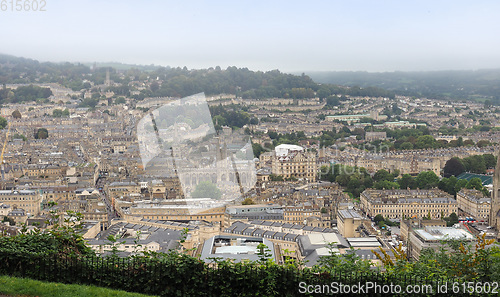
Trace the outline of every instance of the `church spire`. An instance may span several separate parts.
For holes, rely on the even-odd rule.
[[[489,225],[494,227],[498,230],[500,235],[500,150],[497,156],[497,163],[494,174],[493,179],[493,191],[491,197],[491,206],[489,220]]]

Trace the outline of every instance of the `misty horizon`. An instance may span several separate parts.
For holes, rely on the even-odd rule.
[[[327,73],[331,72],[342,73],[363,73],[376,74],[399,73],[397,72],[406,73],[428,73],[451,72],[468,72],[489,71],[500,70],[500,67],[471,69],[451,69],[429,70],[408,70],[378,71],[356,70],[311,70],[283,71],[280,69],[268,69],[264,70],[260,69],[253,69],[244,65],[239,66],[237,65],[228,65],[224,67],[219,65],[215,65],[204,67],[191,68],[184,65],[171,65],[149,64],[127,63],[116,61],[71,61],[67,60],[63,61],[41,60],[25,56],[18,56],[0,52],[0,55],[4,55],[19,58],[37,61],[40,63],[45,63],[64,64],[62,63],[81,64],[91,66],[95,64],[99,67],[108,67],[99,65],[113,65],[113,64],[126,66],[126,68],[142,67],[171,68],[182,68],[186,67],[190,70],[201,70],[219,67],[223,70],[227,69],[229,67],[246,68],[252,71],[257,72],[279,71],[283,73],[298,75],[302,73],[306,74],[311,73]]]
[[[150,1],[146,3],[131,1],[68,1],[52,0],[47,2],[46,11],[2,11],[0,38],[5,41],[0,48],[3,53],[44,61],[61,62],[65,61],[87,63],[117,61],[124,64],[185,66],[191,69],[234,66],[264,71],[276,69],[289,73],[312,71],[365,71],[369,72],[428,71],[500,68],[500,41],[495,34],[500,28],[500,20],[495,13],[500,10],[500,2],[486,0],[480,4],[463,1],[420,1],[416,3],[404,3],[397,1],[315,1],[307,3],[289,1],[240,3],[227,1],[210,2],[196,1],[181,3],[170,1]]]

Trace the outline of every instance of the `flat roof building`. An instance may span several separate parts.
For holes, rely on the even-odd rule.
[[[266,238],[259,238],[242,236],[224,235],[217,235],[208,239],[204,242],[201,254],[200,259],[207,261],[214,261],[209,259],[216,257],[226,259],[231,259],[238,263],[244,260],[256,261],[259,260],[259,252],[258,245],[262,243],[266,245],[269,250],[268,253],[271,254],[270,258],[276,261],[276,256],[274,252],[274,244]]]
[[[466,230],[457,228],[449,227],[438,227],[429,226],[419,229],[415,229],[409,234],[408,247],[408,256],[413,259],[418,260],[423,250],[429,248],[433,249],[437,251],[443,247],[442,240],[448,240],[452,239],[463,240],[470,242],[474,241],[475,237],[470,233]],[[444,247],[447,248],[446,244]]]
[[[346,237],[357,237],[361,236],[359,228],[365,220],[359,213],[354,210],[348,209],[342,209],[337,211],[337,227],[340,233],[341,234]]]

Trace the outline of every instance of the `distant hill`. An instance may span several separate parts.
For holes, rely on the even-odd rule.
[[[313,80],[319,83],[337,84],[341,85],[366,87],[373,86],[393,91],[398,94],[439,99],[468,100],[473,100],[482,101],[489,100],[496,105],[500,105],[500,69],[484,69],[486,70],[468,71],[443,71],[421,72],[384,72],[380,73],[358,72],[316,72],[312,71],[306,72]]]
[[[147,97],[183,97],[202,92],[208,95],[227,94],[234,94],[244,99],[281,98],[301,99],[319,97],[333,104],[338,104],[337,96],[346,95],[394,98],[394,93],[376,87],[364,88],[348,88],[341,86],[326,84],[319,85],[306,75],[296,75],[283,73],[278,70],[264,72],[260,71],[252,71],[247,68],[239,68],[232,66],[223,69],[219,67],[204,69],[191,69],[176,67],[171,67],[130,65],[118,63],[93,63],[87,64],[66,62],[62,63],[40,62],[35,60],[0,54],[0,84],[16,83],[20,84],[41,83],[58,83],[75,91],[90,90],[96,94],[100,91],[92,86],[103,86],[108,73],[115,85],[104,88],[109,91],[113,91],[116,96],[126,96],[141,100]],[[12,102],[12,94],[5,90],[0,95],[0,102]],[[131,82],[141,82],[149,87],[138,90]]]
[[[82,63],[85,65],[89,67],[105,68],[109,67],[118,70],[122,70],[137,69],[143,71],[153,71],[161,67],[163,66],[161,66],[152,64],[150,65],[146,65],[128,64],[117,62],[97,62],[95,63]],[[166,68],[170,68],[168,65]]]

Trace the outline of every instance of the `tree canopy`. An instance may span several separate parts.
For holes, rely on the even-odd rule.
[[[203,181],[198,184],[195,189],[191,194],[191,197],[196,198],[207,198],[218,199],[221,197],[222,193],[215,184],[212,183],[208,181]]]
[[[444,176],[448,177],[452,175],[458,176],[460,174],[464,172],[468,172],[482,174],[486,174],[486,169],[490,168],[494,168],[496,165],[497,159],[494,155],[490,154],[484,154],[482,155],[475,155],[467,157],[462,159],[454,157],[447,161],[444,168]]]
[[[54,109],[52,115],[53,117],[57,118],[62,117],[66,117],[70,115],[68,114],[70,114],[68,109],[63,110],[59,109]]]
[[[7,125],[8,124],[7,120],[3,117],[0,116],[0,129],[4,129]]]
[[[438,186],[439,178],[433,171],[425,171],[420,173],[419,173],[417,177],[416,178],[416,184],[418,188],[423,189],[429,189]]]
[[[46,99],[53,95],[50,88],[41,87],[33,85],[29,85],[27,86],[20,86],[15,89],[4,88],[0,93],[0,103],[16,103],[30,101],[34,101],[40,99]]]
[[[246,198],[242,203],[242,205],[253,205],[256,203],[250,198]]]
[[[48,130],[45,128],[40,128],[35,132],[34,137],[36,139],[44,139],[48,138]]]
[[[12,117],[16,119],[21,119],[22,117],[22,116],[19,110],[16,109],[16,110],[12,112]]]
[[[457,176],[464,172],[465,168],[459,158],[454,157],[447,161],[445,165],[443,170],[444,172],[444,177]]]

